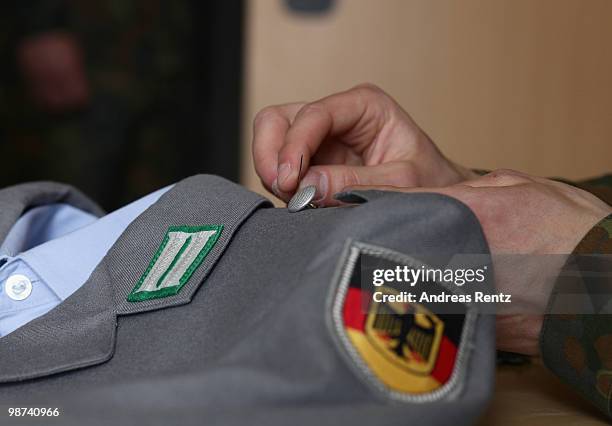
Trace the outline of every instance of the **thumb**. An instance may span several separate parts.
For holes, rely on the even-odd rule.
[[[407,162],[390,162],[372,166],[323,165],[310,167],[300,183],[300,188],[311,185],[316,186],[316,194],[313,202],[320,206],[330,206],[342,204],[337,200],[333,196],[348,187],[357,186],[375,186],[384,185],[408,187],[419,185],[415,169]]]

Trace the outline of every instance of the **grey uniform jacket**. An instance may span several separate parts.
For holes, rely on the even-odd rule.
[[[475,423],[491,395],[494,365],[494,319],[470,308],[464,315],[447,316],[444,330],[455,330],[454,352],[440,344],[438,358],[453,353],[451,361],[436,366],[441,382],[433,382],[431,369],[411,375],[429,391],[412,392],[410,379],[399,383],[400,390],[389,384],[406,372],[384,371],[390,360],[369,360],[348,334],[351,319],[345,306],[352,290],[349,280],[357,275],[355,261],[361,254],[403,262],[405,255],[435,255],[436,259],[449,259],[457,253],[489,253],[478,221],[466,206],[442,195],[369,192],[344,194],[345,199],[361,203],[355,206],[308,210],[293,214],[273,207],[265,198],[216,176],[200,175],[179,182],[128,227],[82,287],[55,309],[0,339],[0,424],[153,424],[380,425],[459,425]],[[216,242],[175,293],[129,300],[159,257],[170,230],[212,225],[223,227]],[[0,241],[27,207],[63,201],[97,214],[96,205],[71,187],[50,183],[32,183],[0,190]],[[7,418],[6,407],[60,407],[58,418]],[[358,330],[356,340],[368,334]],[[378,374],[374,365],[383,365]]]

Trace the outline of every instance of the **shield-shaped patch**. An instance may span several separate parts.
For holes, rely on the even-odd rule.
[[[403,289],[393,284],[378,286],[361,279],[362,263],[392,269],[398,265],[405,265],[412,268],[422,268],[426,265],[409,256],[384,248],[352,241],[348,246],[337,272],[330,300],[331,322],[334,333],[354,367],[365,380],[392,398],[411,402],[428,401],[440,398],[459,388],[464,377],[467,362],[469,341],[472,337],[476,315],[475,309],[468,304],[454,304],[451,310],[444,311],[439,304],[401,301],[381,297],[381,295],[399,295]],[[454,292],[458,290],[441,283],[428,283],[426,291],[432,294],[446,292]],[[373,297],[376,292],[380,295]]]

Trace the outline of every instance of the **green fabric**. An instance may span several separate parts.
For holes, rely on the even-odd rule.
[[[166,233],[162,242],[150,262],[147,268],[132,291],[127,297],[127,301],[132,302],[137,302],[165,297],[177,294],[186,283],[200,265],[217,241],[223,229],[223,225],[204,225],[202,226],[176,226],[170,227]],[[158,289],[153,291],[139,291],[145,280],[149,275],[160,259],[170,239],[170,232],[196,233],[202,231],[211,231],[213,230],[217,232],[209,237],[205,244],[200,250],[197,256],[182,275],[177,283],[171,286],[159,288],[167,276],[181,258],[185,251],[192,242],[192,235],[185,240],[167,268],[159,278],[156,285]]]

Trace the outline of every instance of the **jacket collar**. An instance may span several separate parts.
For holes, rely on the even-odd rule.
[[[5,188],[0,191],[0,241],[4,241],[8,233],[22,214],[30,208],[42,205],[54,203],[65,203],[100,217],[105,213],[96,203],[87,197],[80,191],[69,185],[44,181],[21,184]]]
[[[101,363],[110,359],[114,351],[117,316],[137,313],[189,303],[192,297],[216,263],[240,226],[257,208],[264,206],[271,207],[271,203],[264,198],[224,179],[213,176],[199,175],[184,180],[178,183],[130,224],[97,267],[84,285],[56,308],[0,339],[0,383],[25,380]],[[127,302],[127,297],[154,255],[171,225],[223,224],[223,232],[212,249],[181,290],[174,296],[134,303]],[[10,212],[1,225],[15,221],[27,206],[60,201],[75,203],[86,208],[94,207],[73,193],[71,188],[55,184],[37,184],[33,186],[22,185],[0,192],[0,208]]]

